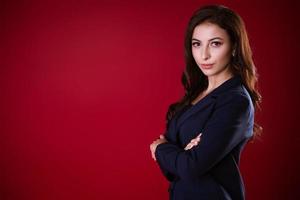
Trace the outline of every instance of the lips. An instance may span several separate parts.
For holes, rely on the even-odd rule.
[[[201,67],[204,69],[209,69],[213,67],[213,64],[201,64]]]

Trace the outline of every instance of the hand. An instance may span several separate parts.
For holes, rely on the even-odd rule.
[[[197,137],[191,140],[189,144],[187,144],[185,148],[184,149],[184,150],[188,150],[195,146],[197,146],[200,141],[201,138],[200,138],[202,134],[201,132]]]
[[[163,135],[160,135],[160,138],[155,140],[150,146],[151,154],[153,159],[156,161],[155,152],[158,145],[163,143],[168,142]]]

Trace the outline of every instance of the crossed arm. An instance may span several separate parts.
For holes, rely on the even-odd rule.
[[[218,104],[212,116],[203,130],[205,137],[201,138],[195,138],[183,149],[174,144],[168,143],[166,139],[162,136],[151,144],[150,147],[153,159],[156,159],[163,172],[166,174],[178,177],[182,179],[186,179],[195,178],[205,173],[223,158],[246,137],[246,131],[250,130],[251,126],[249,124],[251,116],[251,108],[249,99],[247,97],[239,95],[225,95]]]
[[[159,138],[154,141],[153,142],[150,146],[151,154],[153,159],[156,161],[155,153],[156,149],[156,147],[160,144],[168,142],[163,135],[160,135],[160,138]],[[197,137],[193,138],[186,146],[184,149],[184,150],[188,150],[194,148],[192,147],[197,146],[200,141],[202,133],[200,133]]]

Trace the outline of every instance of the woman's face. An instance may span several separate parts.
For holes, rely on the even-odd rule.
[[[209,76],[223,75],[230,72],[228,65],[230,61],[231,57],[231,44],[229,36],[226,31],[218,26],[218,25],[207,22],[204,22],[195,27],[192,37],[192,54],[197,64],[201,70],[206,76],[211,77]]]

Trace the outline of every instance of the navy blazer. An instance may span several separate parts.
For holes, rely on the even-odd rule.
[[[171,120],[165,136],[168,141],[157,146],[155,153],[158,165],[166,178],[171,182],[169,187],[170,199],[175,200],[208,200],[231,199],[236,200],[245,199],[245,192],[243,180],[238,167],[240,158],[240,154],[248,140],[253,136],[254,114],[254,108],[249,94],[242,82],[240,75],[236,75],[223,83],[194,105],[190,105],[174,116]],[[191,149],[185,151],[184,147],[202,131],[202,135],[199,144]]]

